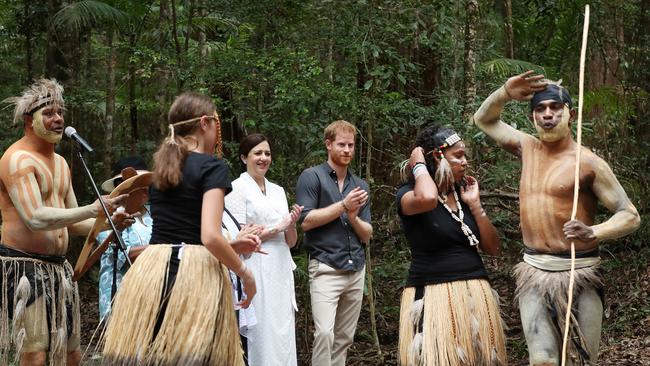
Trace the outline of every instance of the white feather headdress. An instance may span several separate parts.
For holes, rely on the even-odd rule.
[[[21,96],[7,98],[2,102],[15,106],[14,115],[14,124],[20,123],[24,114],[31,114],[46,105],[57,104],[62,108],[64,107],[63,92],[63,86],[57,80],[41,78],[37,80],[30,86],[24,90]]]

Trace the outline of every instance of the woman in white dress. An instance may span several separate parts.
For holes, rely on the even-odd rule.
[[[256,325],[247,331],[249,366],[293,366],[297,364],[295,336],[295,316],[296,306],[293,272],[296,266],[291,257],[290,249],[297,242],[296,222],[303,208],[295,204],[289,211],[286,195],[283,188],[267,180],[265,176],[272,162],[270,146],[265,136],[258,134],[251,134],[242,139],[239,150],[241,160],[247,170],[232,182],[233,191],[225,197],[226,207],[239,223],[263,225],[261,253],[253,253],[246,261],[246,265],[254,274],[258,291],[252,302],[255,309]]]

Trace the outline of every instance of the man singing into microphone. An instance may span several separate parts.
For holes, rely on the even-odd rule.
[[[71,282],[72,268],[65,258],[68,246],[68,235],[87,235],[101,209],[99,201],[79,208],[71,184],[70,170],[64,158],[53,151],[64,131],[62,86],[55,80],[40,79],[25,90],[21,96],[8,98],[5,102],[15,105],[14,123],[24,122],[24,136],[9,147],[0,160],[0,209],[2,213],[2,228],[0,245],[0,364],[7,365],[10,346],[13,341],[21,365],[45,365],[47,351],[51,365],[78,365],[81,357],[79,344],[80,340],[79,299],[76,283]],[[114,198],[102,198],[112,212],[126,199],[124,195]],[[123,214],[119,218],[121,228],[133,222],[132,218]]]

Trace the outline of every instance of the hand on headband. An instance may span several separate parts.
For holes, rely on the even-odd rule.
[[[545,89],[548,82],[542,81],[545,76],[540,74],[536,75],[532,69],[521,74],[512,77],[507,80],[504,86],[506,92],[511,99],[523,101],[532,99],[534,93]]]

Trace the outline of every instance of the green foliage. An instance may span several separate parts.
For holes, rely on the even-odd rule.
[[[500,149],[482,133],[461,119],[464,104],[465,2],[408,0],[302,1],[291,0],[177,1],[174,13],[170,1],[66,1],[58,8],[50,6],[59,2],[0,0],[0,99],[18,94],[28,83],[28,67],[32,76],[51,76],[52,64],[60,65],[70,76],[65,82],[68,109],[66,122],[75,126],[98,150],[91,158],[91,167],[101,181],[104,154],[111,153],[116,158],[137,153],[149,160],[167,129],[166,114],[174,96],[187,89],[209,94],[217,104],[223,121],[226,157],[235,177],[241,170],[237,155],[239,138],[248,133],[261,132],[270,138],[274,161],[268,178],[284,187],[292,203],[297,177],[304,168],[324,161],[323,127],[335,119],[347,119],[360,129],[353,169],[371,182],[375,235],[372,246],[379,322],[385,329],[379,336],[392,346],[399,309],[398,300],[410,255],[399,226],[394,202],[398,163],[407,158],[418,130],[434,122],[457,128],[471,147],[471,168],[485,192],[517,193],[520,161]],[[617,251],[636,250],[648,244],[648,187],[650,159],[650,70],[650,5],[642,0],[627,1],[593,0],[589,41],[583,136],[585,144],[608,162],[643,217],[644,227],[620,243]],[[502,2],[481,0],[478,29],[476,100],[468,102],[475,107],[510,76],[531,69],[553,79],[562,78],[577,102],[578,59],[584,1],[552,0],[512,1],[515,58],[505,58]],[[521,240],[516,201],[498,197],[486,199],[485,207],[507,243],[507,250],[518,255]],[[112,46],[116,53],[114,137],[110,151],[104,151],[105,130],[104,117],[107,105],[107,55]],[[508,103],[500,118],[518,129],[534,135],[527,103]],[[299,302],[308,308],[307,257],[298,250],[295,257]],[[22,135],[22,126],[10,127],[11,109],[0,109],[3,129],[0,152]],[[93,200],[87,183],[73,164],[75,190],[81,203]],[[616,332],[647,315],[646,309],[612,326]],[[525,344],[521,336],[509,343],[514,355],[525,357]],[[68,144],[60,146],[61,154],[72,158]],[[363,341],[370,335],[366,325],[361,327]],[[108,35],[111,30],[119,31],[110,45]],[[610,217],[604,208],[599,220]],[[58,49],[63,55],[61,60],[53,56]],[[33,57],[27,60],[28,46]]]
[[[56,13],[52,21],[55,28],[62,31],[71,30],[78,32],[85,29],[90,29],[99,25],[111,25],[118,27],[125,24],[128,20],[128,14],[111,6],[105,2],[90,0],[83,0],[85,1],[74,2],[63,7],[60,11]]]

